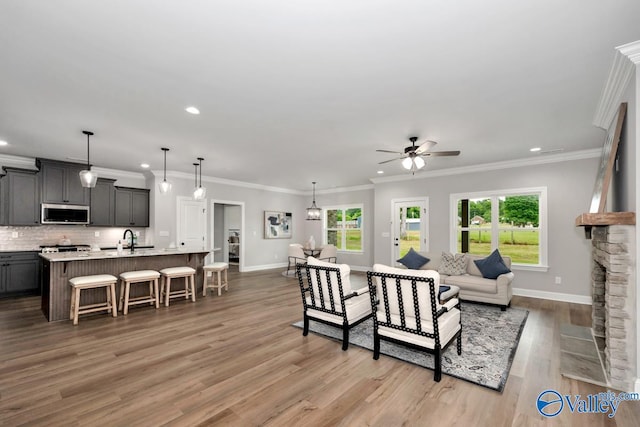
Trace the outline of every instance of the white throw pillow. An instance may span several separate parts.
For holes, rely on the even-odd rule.
[[[467,270],[468,257],[466,253],[461,253],[453,254],[446,252],[442,252],[442,257],[438,272],[445,275],[461,275],[466,274]]]

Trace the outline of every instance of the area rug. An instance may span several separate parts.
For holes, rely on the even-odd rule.
[[[498,307],[486,305],[462,302],[461,318],[462,328],[462,355],[457,355],[455,341],[442,354],[442,373],[494,390],[502,392],[506,383],[514,356],[528,315],[528,310],[509,308],[504,312]],[[433,355],[392,343],[381,341],[381,354],[392,357],[430,369],[434,368]],[[350,330],[349,344],[373,350],[373,320],[369,319]],[[342,336],[342,329],[310,320],[309,330],[317,334],[341,340]],[[292,325],[301,329],[303,324],[301,320]]]

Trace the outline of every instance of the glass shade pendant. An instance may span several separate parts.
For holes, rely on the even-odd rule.
[[[90,158],[90,137],[95,133],[85,130],[81,132],[87,136],[87,169],[79,172],[79,175],[81,182],[82,187],[87,188],[95,188],[98,176],[95,172],[91,171]]]
[[[161,148],[162,151],[163,149],[164,155],[164,168],[163,181],[158,184],[160,194],[166,194],[170,192],[172,187],[172,184],[166,180],[166,160],[167,152],[170,150],[167,148]]]
[[[195,168],[196,172],[195,181],[195,186],[193,194],[193,198],[196,200],[203,200],[206,196],[206,188],[202,187],[201,180],[202,161],[205,158],[198,157],[199,163],[194,163]],[[198,165],[200,168],[200,181],[198,184]]]
[[[419,169],[423,168],[425,166],[425,162],[423,158],[419,156],[417,156],[413,159],[416,167]]]
[[[313,186],[313,199],[311,207],[307,208],[307,220],[320,220],[321,218],[321,212],[322,212],[321,208],[317,207],[315,200],[315,186],[316,182],[312,182]]]
[[[402,166],[407,170],[411,170],[412,166],[413,166],[413,162],[411,157],[406,157],[402,162]]]

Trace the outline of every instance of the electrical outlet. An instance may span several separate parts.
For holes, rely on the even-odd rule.
[[[94,233],[94,237],[100,237],[100,233],[99,231],[95,231]]]
[[[560,285],[562,282],[562,280],[560,276],[556,276],[555,279],[555,283],[556,285]]]
[[[276,252],[274,255],[274,259],[278,259],[278,255]]]
[[[16,231],[12,232],[11,237],[14,238],[18,238],[19,236],[18,232],[14,232]]]
[[[134,234],[136,237],[139,237],[140,233],[139,231],[135,231]]]

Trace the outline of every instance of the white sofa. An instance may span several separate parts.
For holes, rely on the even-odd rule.
[[[489,279],[483,278],[482,274],[473,261],[487,257],[485,256],[467,254],[468,261],[467,264],[466,274],[462,275],[451,276],[440,274],[440,283],[448,285],[456,286],[460,288],[459,298],[463,300],[474,301],[499,305],[503,311],[510,305],[512,294],[512,282],[514,278],[513,272],[503,274],[494,279]],[[441,262],[442,255],[441,251],[434,251],[430,252],[417,252],[421,255],[431,260],[420,268],[422,270],[438,270]],[[506,266],[511,270],[511,258],[503,255],[502,258]]]

